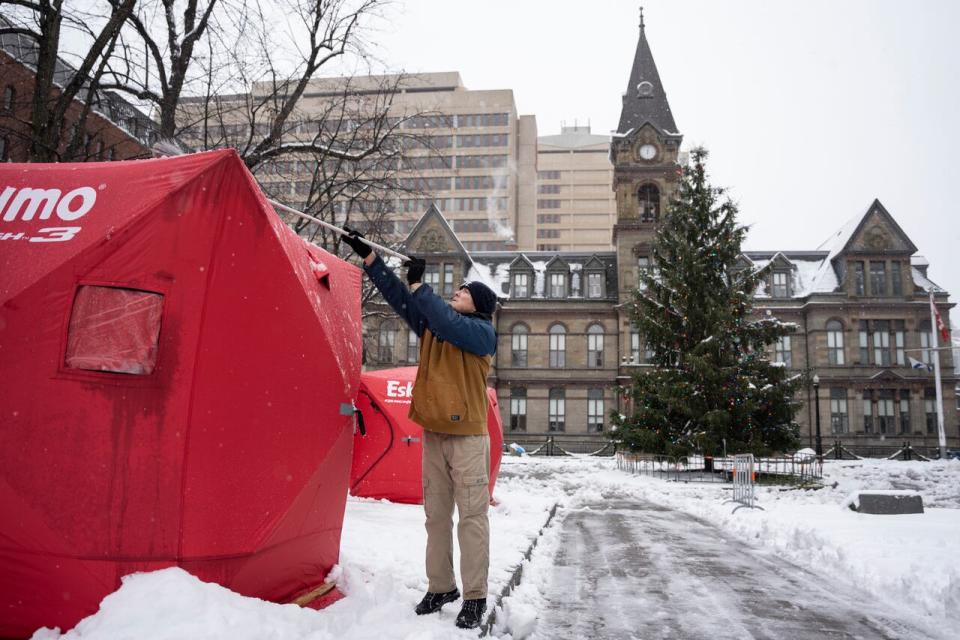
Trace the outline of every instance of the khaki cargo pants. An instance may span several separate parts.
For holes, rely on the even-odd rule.
[[[457,531],[460,554],[460,568],[463,599],[486,599],[489,558],[488,484],[489,476],[489,438],[487,434],[470,436],[444,434],[423,430],[423,483],[427,538],[426,555],[426,571],[429,583],[428,590],[435,593],[446,593],[456,588],[453,561],[452,515],[455,503],[460,516]]]

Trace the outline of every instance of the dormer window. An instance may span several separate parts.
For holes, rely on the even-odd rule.
[[[567,280],[565,273],[551,273],[549,276],[549,297],[554,298],[565,298],[567,294],[566,285]]]
[[[772,275],[772,284],[771,293],[772,297],[781,298],[789,297],[789,274],[785,271],[775,271]]]
[[[587,298],[602,298],[604,295],[604,291],[603,274],[599,272],[592,272],[587,274]]]
[[[530,274],[526,273],[514,273],[512,277],[512,297],[517,298],[526,298],[530,296]]]

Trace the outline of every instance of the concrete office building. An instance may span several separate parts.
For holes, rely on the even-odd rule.
[[[536,117],[518,114],[512,90],[471,90],[465,87],[458,72],[441,72],[399,76],[395,75],[323,78],[310,81],[292,117],[283,141],[309,141],[323,128],[340,126],[344,117],[330,107],[348,91],[354,97],[370,96],[370,103],[382,102],[385,89],[394,90],[387,117],[407,134],[403,156],[392,175],[406,191],[375,205],[384,208],[397,237],[404,238],[431,204],[435,204],[449,220],[468,250],[501,250],[533,247],[537,134]],[[267,191],[295,205],[309,192],[314,162],[308,157],[297,159],[286,156],[277,159],[287,171],[258,171],[258,176]],[[227,145],[250,129],[250,116],[242,107],[248,96],[218,96],[220,103],[240,105],[236,112],[227,107],[214,125],[226,133]],[[180,120],[185,123],[184,142],[198,146],[203,134],[202,102],[187,100]],[[261,82],[253,86],[253,97],[268,95],[271,86]],[[267,126],[266,111],[253,126],[265,134]]]
[[[612,190],[613,168],[609,155],[610,136],[593,134],[589,125],[562,126],[560,135],[539,136],[538,144],[536,231],[536,245],[534,249],[538,251],[612,251],[610,231],[616,221],[616,200]]]

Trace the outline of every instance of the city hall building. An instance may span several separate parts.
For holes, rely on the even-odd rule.
[[[445,298],[465,279],[485,280],[502,298],[495,321],[499,342],[489,382],[497,391],[507,440],[536,439],[552,433],[586,441],[584,450],[603,440],[611,411],[622,408],[617,388],[648,367],[643,337],[631,325],[628,309],[641,270],[651,269],[651,244],[680,174],[682,135],[675,123],[642,26],[618,126],[609,143],[615,211],[609,249],[591,251],[468,251],[442,209],[431,205],[405,238],[405,251],[429,261],[426,282]],[[822,434],[826,444],[838,440],[855,450],[910,442],[916,447],[936,447],[938,440],[934,373],[924,366],[933,362],[933,330],[928,297],[932,293],[944,322],[949,326],[948,293],[927,278],[927,264],[890,212],[876,199],[821,245],[808,251],[747,251],[740,257],[745,266],[768,271],[766,281],[755,295],[755,312],[797,324],[798,330],[771,347],[769,357],[800,373],[819,376],[818,390],[810,386],[798,392],[798,418],[804,443],[812,443],[815,426],[815,397],[819,397]],[[369,315],[365,330],[368,369],[417,363],[418,339],[401,321],[387,313]],[[960,446],[955,390],[957,382],[951,350],[940,352],[944,422],[949,446]],[[562,164],[540,175],[540,185],[563,184]],[[551,188],[537,190],[537,214],[550,208]],[[533,218],[534,211],[520,211],[517,218]]]

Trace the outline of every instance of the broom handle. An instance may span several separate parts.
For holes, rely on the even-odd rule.
[[[341,235],[349,235],[349,233],[343,229],[320,219],[292,208],[274,200],[266,198],[269,203],[278,208],[286,212],[299,217],[316,223],[332,231]],[[360,236],[359,240],[377,251],[399,258],[405,262],[410,260],[410,258],[400,253],[389,248]]]

